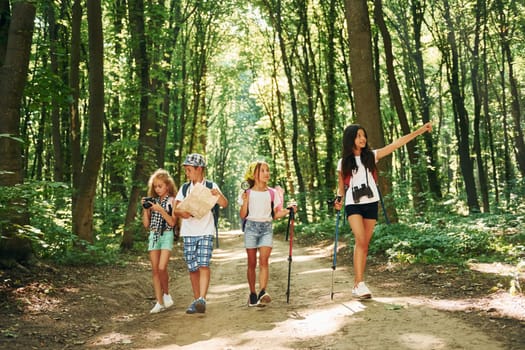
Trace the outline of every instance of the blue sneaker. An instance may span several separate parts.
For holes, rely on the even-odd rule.
[[[198,300],[194,300],[189,306],[186,311],[187,314],[193,314],[197,312],[196,306],[195,305],[197,301]]]
[[[248,306],[251,307],[258,306],[258,298],[256,293],[252,292],[253,293],[250,293],[248,301]]]
[[[203,298],[201,297],[195,301],[195,305],[194,306],[197,312],[200,313],[205,313],[206,309],[206,300]]]

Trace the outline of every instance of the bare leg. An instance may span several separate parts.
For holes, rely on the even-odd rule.
[[[255,293],[256,293],[256,289],[255,284],[256,276],[257,254],[257,248],[248,248],[246,249],[247,255],[247,278],[249,286],[250,292]]]
[[[161,250],[151,250],[149,254],[152,270],[152,278],[156,301],[161,305],[163,305],[163,294],[161,284],[159,267],[159,263],[161,254]]]
[[[169,259],[171,252],[170,250],[161,250],[160,255],[159,264],[158,262],[159,270],[159,275],[161,290],[164,294],[169,294],[169,286],[168,288],[169,274],[167,268],[169,261]]]
[[[211,272],[209,267],[200,267],[199,269],[200,273],[199,284],[199,291],[200,295],[199,296],[205,299],[206,299],[206,297],[210,281]]]
[[[366,266],[366,262],[369,244],[372,237],[374,228],[377,220],[371,219],[363,219],[361,215],[351,215],[348,219],[351,228],[355,238],[355,243],[353,259],[354,269],[354,286],[357,286],[358,282],[364,281],[364,273]]]
[[[269,278],[269,259],[272,249],[272,247],[268,247],[264,246],[266,247],[260,247],[259,250],[259,286],[261,290],[266,289],[268,284]]]
[[[193,294],[194,299],[198,299],[200,295],[200,268],[199,270],[191,272],[189,272],[190,280],[192,288]]]

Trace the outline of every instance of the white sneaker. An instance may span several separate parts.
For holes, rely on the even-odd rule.
[[[158,313],[165,310],[165,307],[157,302],[154,307],[150,310],[150,314]]]
[[[372,297],[371,292],[367,287],[364,282],[359,282],[357,286],[358,287],[356,287],[352,289],[352,293],[353,297],[361,299],[368,299]]]
[[[167,308],[171,307],[174,303],[171,296],[168,294],[164,294],[163,297],[164,307]]]

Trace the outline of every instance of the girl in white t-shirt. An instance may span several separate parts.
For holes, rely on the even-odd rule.
[[[419,135],[432,130],[432,125],[430,121],[417,130],[398,139],[385,147],[372,151],[367,142],[367,135],[364,128],[356,124],[348,126],[344,131],[342,157],[338,163],[338,195],[339,200],[335,202],[335,209],[340,210],[345,203],[345,214],[355,238],[355,242],[353,258],[354,274],[354,286],[352,290],[352,296],[360,298],[371,298],[371,293],[364,282],[364,274],[369,245],[377,219],[379,195],[376,182],[377,172],[376,163],[381,159],[409,142]]]
[[[267,304],[271,301],[271,297],[266,291],[269,278],[269,258],[272,250],[273,240],[273,232],[272,221],[285,216],[289,213],[289,209],[283,207],[282,189],[268,187],[268,182],[270,178],[270,170],[269,166],[266,162],[258,161],[250,164],[245,175],[245,181],[249,184],[249,188],[243,192],[239,199],[241,220],[245,220],[244,225],[244,238],[247,255],[247,276],[250,292],[248,302],[248,306],[255,306]],[[260,291],[258,295],[255,287],[257,259],[257,252],[259,252],[259,285]],[[297,211],[296,206],[293,206],[294,211]]]

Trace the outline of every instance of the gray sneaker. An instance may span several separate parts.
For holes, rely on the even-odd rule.
[[[197,312],[196,306],[195,305],[197,301],[198,300],[194,300],[189,306],[186,311],[187,314],[193,314]]]
[[[354,298],[365,299],[370,299],[372,296],[371,292],[368,288],[364,282],[359,282],[357,286],[356,287],[352,289],[352,294]]]
[[[206,300],[203,298],[201,297],[195,301],[195,305],[194,306],[197,312],[200,313],[205,313],[206,309]]]

